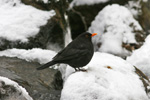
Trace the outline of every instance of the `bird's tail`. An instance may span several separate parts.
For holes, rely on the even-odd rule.
[[[45,64],[40,67],[37,68],[37,70],[41,70],[49,67],[50,66],[51,66],[57,63],[53,62],[55,61],[51,61]]]

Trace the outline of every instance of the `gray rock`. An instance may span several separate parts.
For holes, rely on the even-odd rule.
[[[62,87],[62,83],[61,76],[58,71],[53,69],[49,69],[38,71],[35,69],[41,65],[35,62],[27,62],[23,60],[17,58],[1,57],[0,58],[0,76],[3,76],[11,79],[15,81],[20,85],[24,87],[32,98],[35,100],[59,100]],[[10,100],[12,99],[7,99]]]
[[[150,0],[147,0],[147,2],[141,2],[141,9],[142,13],[139,17],[139,19],[138,19],[140,23],[147,35],[150,34],[150,28],[149,30],[150,22]]]

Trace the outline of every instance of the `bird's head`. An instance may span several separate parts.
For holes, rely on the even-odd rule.
[[[96,33],[92,33],[91,36],[92,37],[98,34]]]
[[[98,34],[96,33],[92,33],[92,34],[88,32],[85,32],[81,34],[77,37],[77,40],[90,40],[91,42],[91,38],[96,35]]]
[[[88,32],[86,32],[82,35],[85,36],[83,37],[90,38],[94,36],[98,34],[96,33],[92,33],[92,34]]]

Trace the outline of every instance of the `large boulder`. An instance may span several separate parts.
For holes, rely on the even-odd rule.
[[[81,0],[83,1],[79,0],[72,0],[71,4],[70,5],[72,8],[73,6],[73,9],[82,15],[82,16],[85,21],[86,25],[87,28],[91,26],[91,23],[99,12],[100,11],[106,6],[110,4],[114,4],[112,3],[117,4],[123,5],[125,4],[129,1],[127,0],[120,0],[122,1],[118,0],[91,0],[93,1],[89,0],[88,1],[86,0]],[[80,24],[80,23],[81,22],[77,23]],[[71,25],[73,25],[72,23]]]
[[[62,86],[61,74],[56,70],[52,69],[50,69],[39,71],[36,70],[37,67],[42,66],[38,63],[34,62],[27,62],[27,61],[16,58],[2,57],[0,57],[0,76],[3,76],[11,79],[15,81],[20,85],[24,87],[32,98],[35,100],[59,100],[60,96],[60,93]],[[10,100],[9,98],[8,100]],[[20,100],[22,100],[21,98]]]
[[[55,15],[55,12],[56,11],[48,9],[50,10],[48,11],[44,9],[37,9],[30,5],[35,4],[37,3],[31,3],[31,2],[26,5],[21,2],[21,0],[4,0],[0,1],[0,15],[1,13],[0,20],[0,25],[1,23],[0,30],[0,50],[3,50],[13,48],[18,48],[29,49],[37,47],[43,48],[47,48],[55,50],[60,50],[63,46],[63,35],[62,30],[59,23],[58,19]],[[41,6],[43,5],[39,3],[38,5],[42,5]],[[22,1],[26,2],[24,0]]]

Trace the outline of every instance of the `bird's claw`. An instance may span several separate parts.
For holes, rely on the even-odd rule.
[[[87,70],[85,69],[80,69],[79,71],[87,72]]]
[[[87,72],[87,70],[86,69],[82,69],[78,68],[78,70],[76,68],[75,71],[79,71]]]

